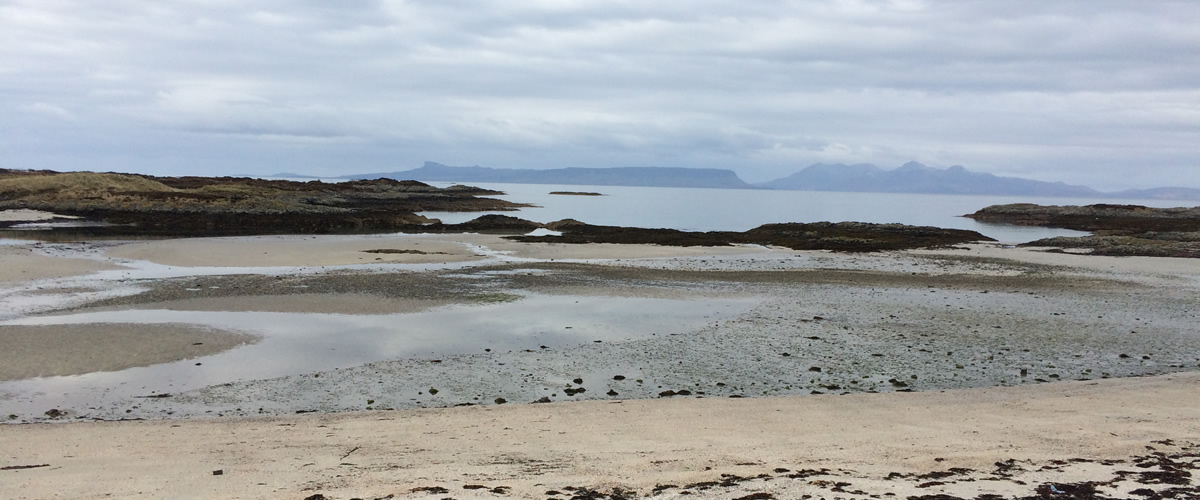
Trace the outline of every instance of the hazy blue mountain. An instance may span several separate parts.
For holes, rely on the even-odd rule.
[[[1100,197],[1106,194],[1084,186],[1069,185],[1059,182],[1052,183],[1012,177],[1002,177],[991,174],[972,172],[961,166],[955,166],[945,169],[932,168],[916,162],[910,162],[892,170],[885,170],[870,164],[845,165],[841,164],[814,164],[792,175],[757,185],[771,189],[819,191],[915,193],[946,194],[1045,196],[1076,197]]]
[[[303,179],[319,179],[320,177],[308,175],[289,172],[281,172],[274,174],[266,176],[266,177],[271,178],[280,178]],[[252,177],[250,176],[243,176],[246,177]]]
[[[813,164],[791,175],[768,182],[752,185],[745,182],[732,170],[716,169],[653,167],[567,168],[545,170],[447,166],[434,162],[426,162],[422,167],[404,171],[343,176],[342,179],[369,179],[385,177],[401,180],[436,181],[462,183],[506,183],[617,186],[682,187],[857,192],[1067,197],[1200,200],[1200,189],[1169,187],[1108,193],[1097,191],[1089,187],[972,172],[961,166],[937,169],[912,161],[889,171],[870,164]],[[279,176],[303,178],[308,176],[288,173]]]
[[[522,169],[501,169],[475,166],[467,167],[448,166],[433,162],[426,162],[421,168],[405,171],[345,176],[352,179],[368,179],[382,177],[404,180],[480,183],[489,182],[502,183],[624,186],[719,188],[753,188],[730,170],[715,169],[652,167],[576,168],[568,168],[544,170]]]
[[[1114,197],[1122,198],[1143,199],[1180,200],[1200,200],[1200,189],[1171,187],[1166,187],[1162,188],[1157,188],[1138,190],[1127,190],[1109,194]]]

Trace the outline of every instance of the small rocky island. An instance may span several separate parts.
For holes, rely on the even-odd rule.
[[[1060,228],[1092,232],[1089,236],[1047,238],[1026,243],[1021,246],[1084,250],[1093,255],[1124,256],[1148,256],[1200,258],[1200,207],[1154,208],[1137,205],[1098,204],[1082,206],[1046,206],[1034,204],[1008,204],[990,206],[964,216],[982,222]]]
[[[33,171],[0,169],[0,209],[31,209],[78,218],[67,227],[53,230],[83,236],[210,236],[264,234],[308,234],[397,231],[439,222],[417,214],[426,211],[463,212],[514,210],[528,205],[484,197],[503,193],[468,186],[434,187],[420,182],[383,179],[329,183],[226,177],[162,177],[116,173]],[[19,221],[0,224],[0,229],[18,225]]]
[[[918,248],[946,247],[969,242],[994,240],[975,231],[897,224],[881,224],[850,222],[784,223],[763,225],[744,232],[716,231],[692,232],[669,229],[654,229],[592,225],[569,219],[545,224],[546,229],[561,232],[561,235],[529,235],[508,237],[517,241],[580,244],[592,243],[649,244],[668,246],[725,246],[737,244],[752,244],[783,247],[795,250],[829,250],[847,252],[869,252]]]

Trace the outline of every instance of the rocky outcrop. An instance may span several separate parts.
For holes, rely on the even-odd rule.
[[[1137,205],[1044,206],[1033,204],[992,205],[966,216],[984,222],[1071,229],[1096,233],[1088,236],[1047,238],[1026,243],[1021,246],[1081,250],[1093,255],[1175,257],[1200,258],[1200,207],[1154,208]]]
[[[467,186],[439,188],[419,182],[384,179],[348,181],[343,183],[303,182],[226,177],[156,177],[131,174],[0,170],[0,209],[24,208],[76,216],[104,224],[68,228],[72,234],[125,236],[140,235],[162,236],[369,232],[393,231],[438,222],[415,214],[424,211],[458,212],[512,210],[526,205],[481,196],[501,193]]]
[[[1191,233],[1142,233],[1135,236],[1099,235],[1076,237],[1059,237],[1042,239],[1026,243],[1020,246],[1037,247],[1052,247],[1060,250],[1073,249],[1080,249],[1091,255],[1200,258],[1200,231]]]
[[[514,236],[509,239],[527,242],[655,244],[669,246],[725,246],[737,244],[756,244],[785,247],[797,250],[829,250],[849,252],[866,252],[947,246],[976,241],[995,241],[974,231],[894,224],[876,224],[849,222],[833,223],[828,222],[769,224],[744,232],[689,232],[670,229],[654,229],[591,225],[572,220],[547,223],[548,228],[562,232],[562,236]]]
[[[1154,208],[1137,205],[1100,204],[1081,206],[1046,206],[1034,204],[1008,204],[990,206],[964,216],[982,222],[1045,227],[1053,227],[1093,232],[1100,231],[1144,232],[1148,231],[1165,232],[1191,232],[1200,231],[1200,207]]]

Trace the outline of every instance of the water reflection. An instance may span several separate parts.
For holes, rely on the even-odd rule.
[[[105,406],[137,396],[160,392],[176,392],[240,380],[261,379],[355,366],[379,360],[408,358],[433,359],[465,354],[560,348],[594,341],[610,342],[690,332],[714,321],[733,318],[749,310],[757,302],[752,299],[713,299],[693,300],[646,298],[554,296],[531,294],[509,303],[452,306],[419,313],[388,315],[355,315],[295,313],[146,310],[107,311],[64,316],[25,318],[4,323],[31,325],[96,323],[190,324],[263,335],[261,342],[202,358],[111,372],[0,383],[0,394],[9,393],[9,398],[0,397],[0,412],[21,414],[40,413],[49,408],[82,409]]]

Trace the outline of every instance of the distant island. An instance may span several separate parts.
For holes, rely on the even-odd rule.
[[[961,166],[954,166],[947,169],[937,169],[915,162],[910,162],[892,170],[885,170],[870,164],[845,165],[841,164],[815,164],[787,177],[760,184],[759,186],[771,189],[819,191],[833,191],[944,194],[999,195],[1082,197],[1102,197],[1107,195],[1088,187],[1010,177],[1001,177],[990,174],[972,172]]]
[[[1177,200],[1200,200],[1200,189],[1176,187],[1103,192],[1084,186],[973,172],[960,165],[939,170],[913,161],[889,171],[871,164],[814,164],[783,178],[756,184],[745,183],[733,170],[704,168],[658,167],[569,168],[543,170],[494,168],[475,166],[449,166],[434,162],[426,162],[422,167],[403,171],[349,175],[338,178],[357,180],[383,178],[429,182],[499,183],[740,189],[941,194]],[[272,177],[313,178],[302,174],[282,173]]]
[[[553,195],[580,196],[605,196],[601,193],[595,192],[586,192],[564,191],[553,191],[548,194]]]
[[[382,177],[396,179],[451,182],[539,184],[614,186],[716,188],[751,189],[755,187],[741,180],[733,170],[662,167],[567,168],[542,170],[520,169],[502,169],[476,166],[462,167],[449,166],[427,161],[422,167],[412,170],[384,173],[350,175],[343,178],[352,179],[370,179]]]

